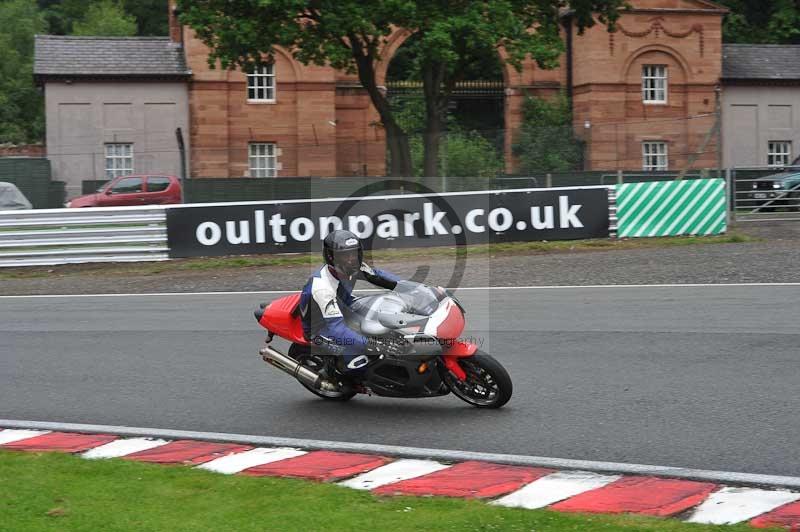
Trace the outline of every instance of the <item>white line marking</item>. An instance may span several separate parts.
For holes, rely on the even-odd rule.
[[[693,523],[716,524],[734,524],[750,519],[784,505],[800,499],[800,494],[786,491],[773,491],[758,489],[731,487],[724,487],[718,491],[712,494],[695,510],[687,521]]]
[[[365,490],[370,490],[386,485],[432,473],[450,467],[435,461],[411,459],[401,459],[350,479],[339,483],[340,485],[354,489]]]
[[[256,448],[250,450],[225,456],[198,466],[198,468],[224,474],[234,474],[249,468],[264,464],[304,455],[307,452],[298,449],[286,448]]]
[[[547,285],[463,287],[451,287],[447,289],[456,291],[527,290],[587,289],[622,289],[663,288],[699,288],[750,287],[791,287],[800,286],[800,282],[791,282],[777,283],[697,283],[675,284],[620,284],[598,285]],[[72,298],[137,297],[205,296],[269,295],[295,294],[300,292],[301,288],[295,290],[282,290],[243,292],[239,291],[167,293],[147,293],[137,294],[133,293],[117,294],[59,294],[37,295],[0,295],[0,299]],[[377,292],[381,289],[358,289],[354,292]]]
[[[490,503],[494,505],[532,509],[542,508],[584,492],[602,487],[621,478],[621,475],[601,475],[589,472],[575,471],[562,471],[543,477],[520,489]]]
[[[0,430],[0,445],[11,443],[22,440],[42,435],[52,431],[46,430],[23,430],[7,429],[5,430]]]
[[[165,445],[169,440],[142,438],[129,438],[116,440],[95,448],[83,453],[82,457],[89,459],[98,459],[115,458]]]

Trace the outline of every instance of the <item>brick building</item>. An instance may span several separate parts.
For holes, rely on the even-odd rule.
[[[563,89],[573,97],[575,131],[587,142],[587,170],[678,170],[690,162],[696,168],[716,166],[716,139],[709,135],[714,123],[715,100],[722,69],[722,19],[726,11],[708,0],[631,0],[632,9],[622,15],[615,33],[600,24],[579,35],[567,15],[564,19],[564,33],[567,49],[557,70],[542,70],[529,60],[519,72],[509,66],[504,67],[505,99],[504,105],[506,170],[515,170],[510,148],[522,118],[525,94],[548,95]],[[196,177],[381,175],[385,174],[385,140],[378,116],[355,77],[328,67],[303,66],[282,50],[275,55],[275,64],[255,74],[208,68],[207,49],[188,28],[179,27],[170,9],[170,38],[183,43],[191,77],[189,84],[191,146],[191,174]],[[379,69],[379,84],[383,84],[391,57],[409,35],[404,29],[389,37]]]
[[[587,144],[587,169],[680,169],[692,158],[694,167],[710,167],[716,164],[716,139],[708,137],[714,121],[716,89],[722,69],[721,23],[725,10],[707,0],[634,0],[613,34],[600,24],[579,35],[566,16],[564,33],[567,47],[559,69],[546,71],[527,61],[521,72],[504,66],[507,171],[514,171],[510,147],[519,124],[525,94],[547,95],[563,89],[573,96],[574,128]],[[190,85],[192,172],[195,176],[224,177],[287,175],[382,175],[385,171],[385,144],[378,117],[356,79],[332,68],[302,65],[280,51],[273,66],[259,76],[208,68],[207,50],[187,28],[179,29],[172,18],[172,37],[184,42],[187,62],[194,73]],[[390,59],[408,35],[401,29],[389,38],[379,71],[379,83],[383,83]]]

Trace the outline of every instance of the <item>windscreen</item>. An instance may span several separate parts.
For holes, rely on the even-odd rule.
[[[400,296],[407,306],[406,311],[414,314],[428,316],[432,314],[438,308],[439,300],[434,290],[426,285],[409,281],[404,281],[400,280],[393,291]]]

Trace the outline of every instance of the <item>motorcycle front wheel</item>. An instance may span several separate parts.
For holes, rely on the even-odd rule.
[[[466,379],[462,381],[441,364],[440,369],[442,378],[453,394],[469,404],[479,408],[500,408],[510,400],[513,392],[513,385],[510,377],[504,367],[490,355],[479,350],[472,356],[458,359],[459,364],[466,374]]]

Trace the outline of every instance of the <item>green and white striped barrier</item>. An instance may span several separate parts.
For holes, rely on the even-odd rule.
[[[723,179],[700,179],[675,181],[630,183],[616,186],[617,204],[617,236],[621,238],[628,237],[651,237],[689,235],[712,235],[726,232],[726,200],[725,183]]]

